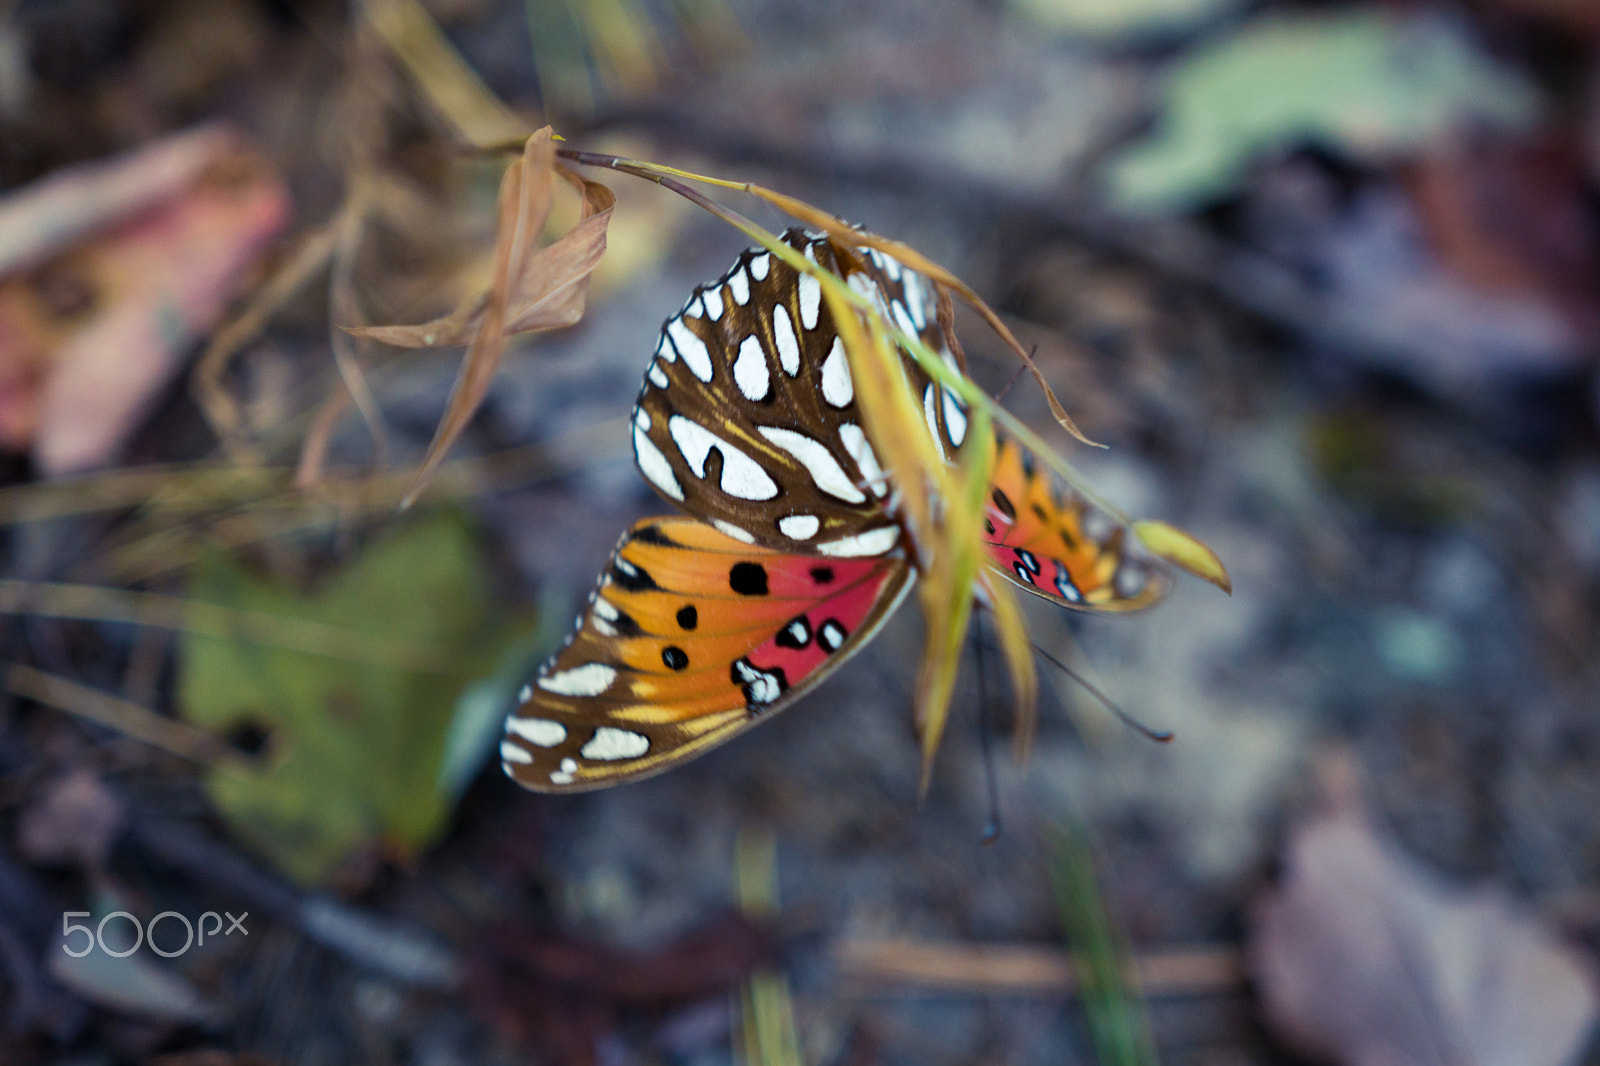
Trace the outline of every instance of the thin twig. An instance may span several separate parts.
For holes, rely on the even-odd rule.
[[[232,749],[212,734],[158,714],[135,702],[112,695],[63,677],[43,672],[22,664],[13,664],[6,673],[5,685],[12,693],[110,728],[119,733],[194,762],[208,764],[230,756]]]
[[[255,643],[331,658],[413,670],[447,670],[457,665],[455,656],[446,649],[430,644],[377,637],[356,630],[257,610],[248,610],[153,593],[92,586],[0,579],[0,613],[161,626],[201,636]]]
[[[1055,948],[1024,945],[944,944],[908,941],[849,941],[835,945],[833,959],[845,977],[873,985],[896,985],[976,993],[1075,994],[1079,986],[1076,963],[1071,955]],[[1174,997],[1231,993],[1240,989],[1244,977],[1242,953],[1235,947],[1213,946],[1145,953],[1132,959],[1134,974],[1145,995]]]

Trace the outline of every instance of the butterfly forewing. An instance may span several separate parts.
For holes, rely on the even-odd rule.
[[[734,538],[771,548],[840,557],[864,557],[887,551],[900,537],[891,492],[863,428],[847,359],[819,284],[764,250],[750,250],[717,283],[698,289],[683,311],[666,323],[635,409],[633,434],[638,467],[658,492]],[[844,275],[853,288],[877,302],[887,317],[937,350],[945,348],[936,321],[933,288],[925,279],[878,252],[838,255],[828,239],[791,229],[783,239],[823,267]],[[959,447],[965,434],[966,415],[955,398],[937,389],[909,359],[904,362],[911,385],[922,395],[931,431],[949,452]]]
[[[641,521],[624,536],[567,645],[525,686],[507,723],[501,754],[506,771],[522,785],[538,791],[579,791],[660,772],[703,751],[788,705],[854,653],[892,612],[909,587],[914,573],[901,552],[841,559],[777,552],[741,542],[691,518],[660,518]]]
[[[1036,468],[1030,454],[1015,441],[1003,440],[996,457],[985,527],[992,566],[1025,590],[1072,609],[1091,611],[1130,611],[1154,604],[1164,592],[1164,582],[1147,561],[1127,555],[1123,529],[1092,509],[1079,495],[1055,491],[1046,472]]]

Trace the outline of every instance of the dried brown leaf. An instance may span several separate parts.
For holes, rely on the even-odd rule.
[[[558,240],[534,253],[523,270],[511,300],[507,334],[555,329],[575,324],[582,318],[590,278],[606,250],[607,230],[615,203],[614,193],[603,185],[578,178],[582,185],[582,218],[574,228]]]
[[[1250,959],[1270,1023],[1297,1049],[1353,1066],[1565,1066],[1574,1060],[1600,1011],[1593,973],[1582,957],[1500,889],[1449,886],[1380,836],[1365,811],[1352,758],[1339,754],[1323,761],[1324,809],[1299,827],[1290,840],[1284,881],[1253,908]]]
[[[409,506],[482,403],[504,350],[506,314],[509,293],[549,213],[552,195],[554,155],[551,127],[546,127],[528,139],[522,158],[508,167],[502,178],[498,201],[498,220],[492,280],[480,321],[465,356],[447,408],[412,486],[401,506]]]
[[[370,339],[396,347],[409,348],[451,347],[468,342],[481,322],[482,315],[488,299],[488,293],[477,293],[466,299],[451,313],[425,323],[410,325],[386,325],[362,327],[342,326],[343,331],[353,336]]]

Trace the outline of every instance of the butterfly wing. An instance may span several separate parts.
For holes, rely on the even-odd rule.
[[[1047,473],[1037,468],[1030,454],[1014,440],[1000,440],[985,526],[992,563],[1004,576],[1027,591],[1068,608],[1089,611],[1114,612],[1135,610],[1151,605],[1164,594],[1165,583],[1153,566],[1124,552],[1124,528],[1105,520],[1103,529],[1095,528],[1100,518],[1079,495],[1055,492]]]
[[[624,536],[567,645],[528,682],[508,720],[501,754],[506,771],[523,786],[543,792],[583,791],[652,775],[703,752],[789,705],[860,648],[892,612],[912,584],[913,570],[899,552],[867,558],[833,559],[771,551],[725,536],[706,524],[686,517],[641,520]]]
[[[900,536],[891,492],[862,427],[847,358],[817,280],[797,272],[763,249],[748,250],[721,280],[698,289],[682,312],[667,322],[635,407],[633,437],[638,468],[659,493],[733,538],[781,551],[794,550],[836,557],[870,557],[888,550]],[[783,239],[823,267],[844,274],[852,288],[878,302],[889,318],[938,350],[943,349],[931,284],[881,253],[841,257],[828,239],[790,230]],[[904,364],[913,387],[930,398],[926,405],[936,438],[953,452],[965,436],[966,418],[953,397],[934,403],[931,382],[907,359]]]

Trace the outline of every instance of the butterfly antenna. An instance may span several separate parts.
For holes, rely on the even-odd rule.
[[[1008,382],[994,397],[996,403],[1002,402],[1011,389],[1015,386],[1027,368],[1027,363],[1018,366]],[[1030,362],[1037,350],[1036,344],[1029,354]]]
[[[1162,743],[1170,742],[1175,736],[1174,732],[1154,730],[1133,718],[1083,676],[1046,651],[1036,643],[1030,642],[1036,653],[1080,685],[1123,723],[1151,740]]]
[[[972,634],[975,653],[978,684],[980,746],[983,760],[989,810],[989,819],[982,833],[981,842],[985,847],[994,845],[1003,833],[992,747],[992,726],[984,661],[984,645],[979,634],[979,613],[975,611],[972,624]]]

